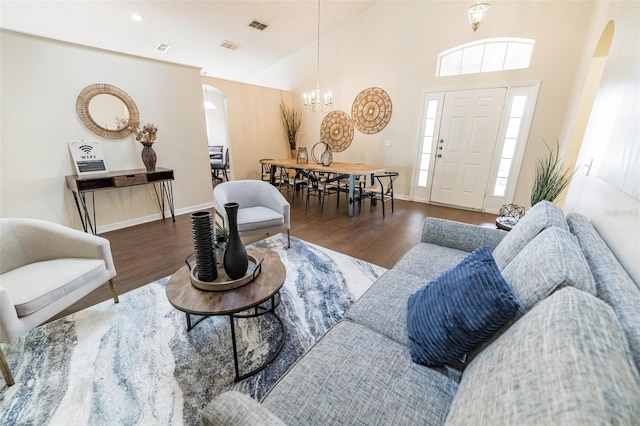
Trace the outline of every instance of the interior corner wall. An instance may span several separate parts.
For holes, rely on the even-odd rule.
[[[72,194],[65,186],[65,176],[76,173],[69,151],[68,142],[79,140],[98,141],[103,149],[108,170],[112,171],[144,168],[141,158],[141,146],[133,136],[120,140],[109,140],[93,134],[80,122],[75,109],[77,96],[85,86],[97,83],[107,83],[118,87],[130,95],[137,105],[142,123],[153,122],[158,128],[158,138],[153,147],[158,157],[157,166],[173,169],[175,174],[173,189],[176,213],[184,212],[213,204],[200,69],[137,57],[1,30],[0,35],[1,62],[0,67],[1,112],[0,123],[0,216],[38,218],[82,229]],[[161,218],[158,205],[152,197],[150,184],[95,192],[98,232]]]
[[[280,114],[280,103],[292,105],[292,93],[286,91],[209,77],[202,77],[202,83],[214,87],[222,93],[226,100],[226,109],[229,149],[231,169],[231,177],[236,180],[243,179],[261,179],[261,172],[260,159],[271,158],[286,158],[290,156],[287,139],[284,131]]]
[[[584,166],[575,174],[567,195],[565,211],[586,214],[637,284],[640,284],[640,200],[623,192],[600,177],[598,173],[605,158],[605,150],[611,149],[617,135],[624,134],[629,141],[634,141],[635,147],[628,150],[627,155],[635,157],[637,162],[640,154],[640,127],[637,119],[640,114],[640,30],[636,17],[640,16],[640,2],[601,2],[597,13],[593,29],[595,44],[611,19],[615,24],[615,32],[600,82],[578,158],[578,166],[594,159],[588,175],[583,174]],[[640,182],[640,170],[635,170],[635,176],[627,177]],[[632,97],[632,102],[621,102],[626,98]],[[590,48],[591,53],[596,48],[594,43]],[[636,119],[624,119],[632,116]]]

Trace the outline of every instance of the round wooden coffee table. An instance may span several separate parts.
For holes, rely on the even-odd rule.
[[[169,302],[177,309],[186,313],[188,332],[204,319],[210,316],[227,315],[230,321],[235,373],[235,381],[240,381],[260,371],[276,358],[282,349],[286,338],[286,331],[282,321],[275,311],[280,301],[280,296],[279,292],[283,285],[286,275],[286,270],[277,253],[271,250],[263,249],[247,249],[248,254],[258,259],[263,259],[261,272],[254,280],[239,288],[218,292],[200,290],[191,284],[189,267],[185,266],[174,273],[166,285],[166,292]],[[238,357],[235,330],[235,318],[254,318],[268,313],[272,314],[280,325],[282,332],[282,337],[276,349],[261,366],[245,374],[239,374]],[[204,316],[192,324],[191,315],[197,315]],[[240,314],[242,313],[253,309],[253,313]]]

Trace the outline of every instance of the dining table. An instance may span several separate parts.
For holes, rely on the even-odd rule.
[[[380,172],[385,171],[386,167],[375,165],[371,165],[358,163],[334,162],[327,166],[310,161],[308,162],[300,162],[295,158],[284,158],[280,159],[269,159],[259,160],[263,164],[271,165],[271,175],[270,179],[272,184],[275,184],[275,175],[277,167],[282,167],[286,169],[291,169],[297,171],[304,171],[308,172],[312,171],[336,174],[349,180],[348,191],[348,212],[349,216],[354,216],[355,210],[355,196],[354,191],[356,178],[360,176],[365,176],[370,175],[373,183],[373,174]]]

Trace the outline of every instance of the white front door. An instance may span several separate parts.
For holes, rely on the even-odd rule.
[[[441,124],[435,152],[434,172],[432,184],[431,197],[432,202],[458,206],[471,209],[482,210],[496,146],[507,88],[491,88],[446,92],[444,100]]]

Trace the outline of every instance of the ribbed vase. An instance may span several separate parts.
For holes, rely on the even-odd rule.
[[[194,246],[195,258],[198,270],[198,280],[210,282],[218,279],[216,256],[216,249],[214,239],[212,216],[210,212],[203,211],[191,213],[191,221]]]
[[[147,171],[155,171],[157,158],[156,152],[153,149],[151,143],[143,143],[144,148],[141,153],[142,160],[144,164]]]
[[[238,203],[225,203],[224,207],[227,215],[229,232],[229,239],[224,254],[224,268],[230,279],[238,279],[244,277],[248,268],[248,258],[246,250],[239,236],[237,222],[237,216],[239,205]]]

